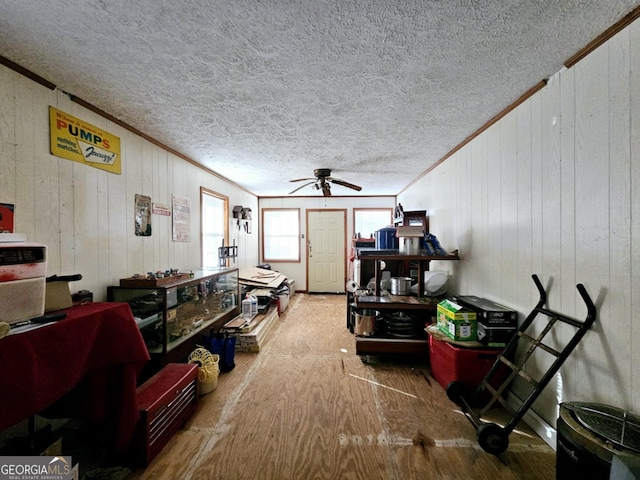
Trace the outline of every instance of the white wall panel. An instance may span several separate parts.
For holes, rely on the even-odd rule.
[[[609,204],[610,200],[609,179],[609,73],[608,43],[593,52],[575,67],[576,123],[576,191],[576,281],[583,283],[594,298],[609,290]],[[607,387],[611,387],[607,361],[604,357],[603,343],[612,315],[610,297],[598,303],[599,317],[592,335],[587,335],[575,352],[576,360],[572,381],[575,397],[584,400],[600,396],[604,400],[608,399]],[[579,316],[584,309],[579,307],[575,313]]]
[[[0,173],[0,198],[15,198],[15,127],[14,123],[15,101],[15,83],[16,73],[7,69],[0,69],[0,102]]]
[[[517,200],[518,196],[517,183],[517,118],[514,114],[503,119],[500,123],[500,157],[499,168],[500,190],[500,206],[499,210],[500,218],[499,222],[500,226],[501,247],[500,252],[501,266],[500,271],[495,274],[500,283],[500,297],[514,297],[517,293],[517,284],[505,280],[511,278],[515,278],[517,273],[517,254],[518,238],[516,226],[517,222]]]
[[[559,253],[561,246],[560,217],[560,180],[561,174],[560,145],[559,83],[554,76],[540,93],[540,111],[539,124],[541,135],[540,153],[541,177],[539,187],[541,195],[541,220],[537,234],[541,247],[541,269],[535,272],[540,278],[548,292],[547,307],[560,312],[560,290],[554,286],[561,284]],[[557,417],[557,410],[555,406],[557,387],[561,377],[557,376],[542,393],[534,406],[543,417],[552,418]],[[540,379],[553,364],[555,357],[538,348],[527,365],[527,372],[534,378]],[[562,348],[562,329],[559,324],[544,341],[549,345],[559,350]],[[546,325],[546,318],[541,317],[532,330],[538,335]],[[538,299],[538,292],[532,288],[535,293],[535,303]]]
[[[502,214],[502,203],[501,162],[501,130],[504,120],[500,120],[495,127],[487,131],[487,175],[486,179],[487,211],[487,224],[484,254],[489,263],[485,265],[487,272],[484,284],[486,289],[495,292],[500,292],[502,281],[501,276],[503,259],[502,254],[503,249],[502,226],[501,220]]]
[[[559,256],[562,281],[557,286],[560,293],[561,303],[560,309],[564,314],[575,317],[577,304],[576,295],[576,281],[575,236],[575,104],[575,69],[570,69],[562,74],[557,80],[560,86],[561,170],[561,197],[560,216],[561,242]],[[572,355],[568,359],[560,371],[557,380],[556,389],[558,393],[558,400],[575,398],[574,393],[574,384],[572,380],[574,376],[576,357]],[[562,326],[562,341],[566,344],[575,333],[575,328],[568,326]]]
[[[640,189],[638,185],[640,177],[640,90],[638,86],[640,82],[640,23],[636,22],[629,28],[629,55],[630,61],[629,74],[630,96],[629,104],[630,108],[630,181],[631,188],[630,197],[631,225],[630,232],[631,236],[630,261],[630,308],[625,308],[621,313],[630,315],[629,343],[623,351],[630,351],[629,366],[632,372],[631,377],[631,390],[624,398],[630,396],[631,400],[629,404],[637,409],[640,404],[640,375],[637,375],[637,367],[640,363],[640,349],[635,348],[640,339],[640,323],[637,319],[640,302],[640,276],[638,272],[640,268]]]
[[[630,95],[631,85],[628,73],[630,68],[629,47],[629,30],[625,30],[608,43],[609,69],[609,142],[610,146],[609,161],[609,190],[610,194],[609,207],[609,278],[608,301],[602,304],[601,318],[607,318],[607,322],[602,324],[606,329],[606,334],[602,336],[603,359],[610,386],[607,403],[629,405],[633,401],[630,390],[618,390],[615,385],[631,385],[635,370],[632,366],[631,355],[634,346],[628,339],[632,327],[631,294],[631,157],[630,141],[631,136],[630,123]]]
[[[532,182],[532,161],[533,157],[532,146],[533,112],[532,101],[527,100],[514,111],[517,123],[517,178],[516,182],[517,202],[517,218],[515,228],[517,232],[517,267],[513,278],[518,280],[513,282],[515,287],[512,298],[520,299],[520,305],[528,307],[534,297],[531,293],[535,291],[531,279],[532,271],[532,249],[533,229],[531,212],[533,199],[531,194]],[[524,307],[519,306],[518,310]]]
[[[530,98],[531,110],[531,182],[527,190],[518,194],[529,195],[531,199],[531,212],[529,213],[531,229],[530,259],[531,258],[529,277],[533,274],[537,274],[545,286],[546,282],[543,267],[543,222],[544,202],[542,185],[544,181],[543,162],[542,98],[545,90]],[[530,288],[530,296],[524,300],[520,307],[525,313],[532,308],[526,305],[534,306],[538,300],[538,294],[530,278],[526,278]],[[525,279],[518,279],[519,283]]]
[[[640,381],[634,369],[640,355],[635,347],[640,340],[640,322],[635,318],[640,310],[640,279],[634,272],[640,269],[640,209],[640,192],[640,139],[640,90],[633,86],[640,84],[640,23],[635,22],[573,67],[554,75],[546,86],[402,193],[397,200],[410,208],[418,204],[430,211],[436,210],[435,229],[441,227],[440,211],[448,212],[449,220],[457,226],[452,232],[458,237],[449,239],[451,245],[465,245],[460,250],[462,261],[458,262],[453,293],[478,294],[518,309],[522,320],[536,304],[539,295],[530,277],[535,272],[549,291],[548,307],[583,321],[587,312],[575,286],[582,282],[598,307],[598,318],[595,325],[532,408],[551,425],[555,425],[558,402],[580,400],[606,403],[640,412]],[[576,331],[572,326],[562,326],[548,339],[551,344],[563,347]],[[532,372],[545,373],[552,360],[537,354],[527,368]],[[469,201],[442,193],[470,191]],[[513,390],[522,394],[521,384]]]
[[[488,251],[486,226],[487,210],[486,183],[487,156],[485,149],[486,142],[484,134],[465,149],[470,147],[471,153],[470,168],[471,174],[470,178],[471,190],[471,207],[472,215],[469,229],[471,241],[466,248],[460,248],[460,253],[465,263],[469,262],[473,267],[469,269],[463,268],[466,274],[458,276],[467,277],[466,272],[470,271],[471,280],[461,292],[470,293],[480,285],[484,285],[486,277],[490,274],[490,262],[486,253]]]
[[[107,208],[104,212],[100,212],[101,217],[107,224],[108,238],[107,253],[108,275],[101,279],[107,278],[107,285],[117,285],[120,272],[127,271],[129,276],[136,272],[129,263],[128,245],[128,239],[131,235],[132,230],[133,212],[132,201],[127,194],[127,178],[132,166],[132,162],[122,162],[121,175],[108,175],[106,197],[105,201]],[[125,152],[126,144],[122,145],[122,140],[127,134],[125,130],[118,126],[110,125],[110,131],[121,138],[121,151]],[[157,217],[153,217],[154,224]],[[161,265],[160,261],[157,265]]]
[[[144,256],[150,252],[146,245],[151,243],[151,237],[136,236],[133,234],[135,222],[135,212],[134,203],[136,194],[150,195],[151,192],[144,192],[142,179],[143,173],[143,162],[141,161],[142,151],[142,138],[136,137],[123,143],[121,138],[122,156],[122,160],[128,164],[126,174],[124,177],[126,188],[122,193],[124,200],[125,230],[127,233],[127,251],[126,249],[128,268],[133,273],[138,273],[142,274],[150,271]],[[166,259],[171,265],[175,265],[172,261],[171,255]],[[139,160],[135,162],[129,162],[125,159],[135,158]],[[156,220],[154,216],[152,223]],[[152,272],[157,269],[151,269]]]
[[[536,272],[543,278],[552,278],[560,280],[560,265],[558,252],[561,247],[561,204],[560,181],[561,175],[560,136],[559,84],[554,76],[540,94],[541,104],[540,128],[542,132],[541,153],[542,178],[540,183],[542,199],[541,236],[543,270]],[[548,306],[556,310],[560,308],[559,289],[552,289],[548,296]]]

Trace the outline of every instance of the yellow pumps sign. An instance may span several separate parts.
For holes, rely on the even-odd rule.
[[[50,150],[53,155],[118,174],[121,174],[120,138],[50,106],[49,110],[50,122]]]

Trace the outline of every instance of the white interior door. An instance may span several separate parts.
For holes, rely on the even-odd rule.
[[[346,210],[307,210],[307,260],[308,292],[333,293],[344,292],[346,281],[345,273],[346,253],[345,240],[346,222]]]

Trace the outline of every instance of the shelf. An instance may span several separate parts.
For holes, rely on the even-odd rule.
[[[381,337],[364,337],[356,336],[356,355],[374,355],[395,354],[418,355],[425,355],[426,360],[429,350],[428,343],[428,339],[404,339]]]
[[[210,318],[205,320],[199,325],[191,330],[186,334],[176,338],[167,342],[167,351],[169,351],[200,332],[214,323],[218,319],[224,315],[228,313],[233,311],[236,307],[231,307],[219,312],[214,316]],[[201,317],[198,316],[194,316],[193,319],[194,320]]]
[[[459,254],[457,249],[450,252],[446,255],[429,255],[426,251],[422,251],[415,253],[405,253],[395,249],[387,249],[387,250],[363,248],[357,248],[357,257],[361,260],[389,260],[412,261],[452,260],[460,260]]]
[[[137,325],[139,329],[142,329],[155,323],[159,321],[161,322],[162,318],[160,314],[156,313],[148,317],[144,318],[135,317],[135,320]]]
[[[182,273],[174,275],[168,277],[148,279],[146,278],[128,278],[120,279],[119,285],[123,287],[135,287],[152,288],[169,285],[183,280],[189,279],[190,275],[189,273]]]
[[[454,250],[446,255],[430,255],[424,250],[414,253],[407,253],[392,249],[373,249],[361,248],[356,251],[356,256],[361,262],[366,261],[373,261],[375,269],[375,295],[380,297],[380,282],[382,274],[382,269],[381,262],[385,261],[414,262],[418,262],[418,279],[423,279],[425,271],[429,271],[429,263],[434,260],[443,260],[450,261],[459,260],[458,249]],[[418,281],[418,297],[423,297],[424,293],[424,285],[422,281]]]
[[[369,262],[369,272],[373,266],[375,283],[374,295],[362,296],[355,296],[347,301],[349,316],[354,309],[362,309],[383,310],[387,313],[391,311],[401,311],[424,312],[425,317],[436,310],[441,297],[428,297],[424,295],[424,282],[419,281],[417,295],[381,295],[380,285],[383,268],[396,273],[403,264],[405,269],[407,264],[413,262],[417,263],[417,276],[419,280],[424,279],[424,272],[429,270],[429,262],[434,261],[454,261],[460,259],[457,248],[446,255],[431,255],[423,250],[416,252],[408,253],[392,249],[385,249],[358,248],[355,255],[361,262],[362,273],[365,271],[364,262]],[[357,355],[384,355],[389,354],[412,355],[422,355],[426,359],[429,353],[428,338],[425,332],[424,337],[408,339],[404,339],[390,336],[355,337]],[[347,324],[353,332],[351,319],[348,315]],[[382,262],[387,263],[384,268]]]
[[[397,310],[408,309],[419,309],[417,310],[431,309],[436,310],[439,299],[430,297],[424,297],[420,298],[413,296],[408,296],[387,295],[385,296],[356,296],[354,299],[356,308],[381,309],[393,309]]]

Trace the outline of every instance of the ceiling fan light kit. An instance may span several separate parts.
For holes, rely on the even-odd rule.
[[[313,185],[314,190],[322,190],[323,196],[331,196],[331,183],[349,188],[358,191],[363,190],[360,186],[335,178],[331,177],[331,169],[322,168],[313,170],[315,178],[303,178],[290,180],[290,182],[308,181],[305,184],[288,193],[292,194],[309,185]]]

